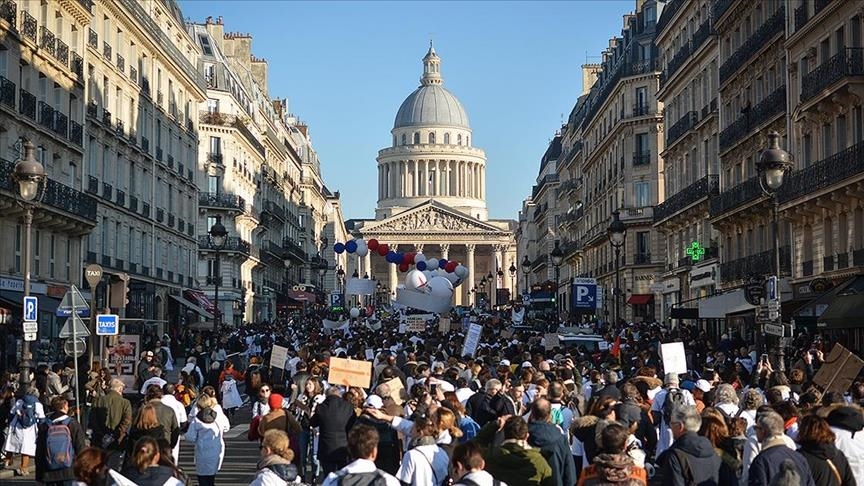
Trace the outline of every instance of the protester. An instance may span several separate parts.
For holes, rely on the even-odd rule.
[[[458,445],[454,449],[451,461],[452,478],[454,486],[507,486],[506,482],[496,480],[494,477],[484,470],[485,463],[480,446],[472,442]]]
[[[522,417],[518,416],[499,417],[498,421],[488,423],[478,434],[475,442],[486,450],[484,455],[485,463],[485,470],[496,479],[502,482],[506,481],[510,486],[553,486],[557,484],[550,466],[539,450],[530,446],[527,441],[529,434],[528,425]],[[493,445],[494,437],[500,432],[502,440],[500,446]]]
[[[319,438],[317,456],[323,474],[326,475],[342,468],[348,463],[347,439],[347,432],[352,428],[357,417],[352,406],[339,395],[339,387],[334,386],[328,389],[326,398],[316,409],[310,420],[310,426],[318,428],[319,432]]]
[[[108,464],[107,465],[108,456],[103,450],[95,447],[89,447],[80,452],[75,459],[73,467],[73,472],[75,481],[72,486],[100,486],[106,483]]]
[[[12,418],[10,422],[4,447],[4,451],[8,454],[21,454],[21,465],[14,473],[19,476],[29,475],[29,460],[36,455],[37,429],[39,423],[46,418],[43,405],[39,402],[40,392],[34,387],[29,387],[21,399],[17,400],[10,413]]]
[[[852,405],[839,407],[831,411],[827,416],[827,421],[836,437],[835,446],[844,453],[858,485],[864,485],[864,432],[864,416],[860,407]]]
[[[659,474],[664,486],[668,485],[679,486],[719,484],[719,472],[721,464],[721,458],[714,452],[711,442],[698,434],[702,420],[694,405],[690,404],[677,407],[671,411],[668,424],[673,442],[657,459],[660,467]],[[670,381],[668,375],[666,379],[668,385]]]
[[[800,454],[789,448],[783,439],[784,433],[784,421],[780,415],[772,411],[767,411],[758,416],[755,428],[757,438],[761,444],[761,451],[755,458],[750,466],[748,474],[748,486],[769,486],[772,479],[780,473],[780,465],[787,460],[792,460],[801,479],[801,486],[814,486],[814,480],[807,460]]]
[[[415,414],[411,448],[405,452],[399,469],[396,476],[402,483],[414,486],[436,485],[442,483],[448,474],[449,458],[446,451],[437,442],[440,431],[431,417],[423,413]]]
[[[216,401],[207,395],[198,400],[198,410],[195,421],[191,423],[185,435],[185,440],[194,444],[196,472],[199,486],[215,486],[215,476],[221,468],[225,450],[223,434],[228,431],[228,427],[222,427],[217,421],[217,412],[212,408]]]
[[[629,429],[619,423],[611,423],[603,429],[599,436],[599,453],[595,458],[592,464],[583,470],[578,482],[578,486],[591,486],[601,484],[614,484],[618,486],[647,486],[647,472],[644,468],[634,464],[633,458],[626,452]]]
[[[528,442],[531,446],[539,448],[548,461],[552,469],[556,485],[562,486],[575,484],[577,480],[574,461],[570,451],[569,443],[566,436],[562,435],[561,430],[558,426],[551,423],[552,415],[551,403],[546,398],[539,398],[530,405],[529,432]]]
[[[357,484],[379,484],[383,486],[401,486],[400,481],[388,473],[377,468],[375,461],[377,454],[378,434],[375,428],[360,424],[355,427],[348,433],[347,440],[348,453],[354,460],[349,464],[337,471],[331,472],[325,479],[321,486],[336,486],[344,483]],[[418,484],[434,484],[432,483],[414,483]]]
[[[816,486],[852,485],[857,484],[852,470],[844,453],[835,447],[836,436],[825,419],[816,415],[808,415],[802,417],[796,440],[800,446],[797,452],[804,456],[812,474],[813,480]]]
[[[36,441],[36,481],[48,484],[55,483],[62,483],[74,480],[73,466],[75,459],[86,447],[86,437],[81,425],[77,420],[69,416],[69,402],[64,396],[57,396],[52,399],[51,405],[52,411],[46,418],[45,422],[39,425]]]
[[[257,472],[255,478],[249,486],[285,486],[298,480],[298,469],[293,463],[294,454],[290,447],[289,439],[286,433],[280,430],[268,430],[263,437],[260,448],[261,459],[257,464]]]
[[[171,467],[160,464],[161,453],[157,440],[150,436],[140,438],[133,446],[129,466],[122,471],[122,476],[138,486],[183,486],[183,482],[175,476],[175,470]]]

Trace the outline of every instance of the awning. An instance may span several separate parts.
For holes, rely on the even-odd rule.
[[[827,309],[818,319],[817,326],[821,329],[825,328],[832,329],[839,329],[860,328],[864,327],[864,276],[859,276],[841,288],[842,289],[828,305]]]
[[[194,311],[206,319],[212,319],[215,317],[210,313],[200,306],[188,300],[181,296],[177,295],[170,295],[171,298],[179,304]]]
[[[190,289],[183,290],[183,296],[190,301],[196,304],[204,309],[208,312],[212,314],[215,312],[215,305],[209,301],[204,292]]]
[[[654,294],[632,294],[628,299],[627,303],[631,305],[645,305],[654,300]]]
[[[40,313],[48,313],[55,314],[61,300],[43,295],[36,295],[38,302],[38,309]],[[23,308],[23,292],[19,292],[6,290],[0,290],[0,300],[7,302],[9,304],[14,308]]]
[[[732,291],[712,296],[699,302],[699,318],[725,318],[727,314],[748,311],[756,308],[745,300],[744,288],[739,288]]]
[[[670,317],[673,319],[699,319],[699,308],[671,307]]]

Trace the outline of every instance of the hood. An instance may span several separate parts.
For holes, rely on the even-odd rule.
[[[532,446],[541,447],[544,445],[553,443],[562,437],[560,429],[556,426],[550,423],[544,422],[529,422],[529,437],[528,441]]]
[[[571,428],[577,428],[575,429],[584,428],[588,428],[592,427],[598,423],[600,419],[594,415],[586,415],[573,419],[571,426]]]
[[[716,454],[710,441],[706,438],[691,432],[688,432],[674,441],[673,447],[697,458],[708,458]]]
[[[274,454],[266,457],[259,461],[258,466],[258,470],[266,469],[271,471],[284,481],[289,482],[295,481],[298,476],[298,472],[296,467],[283,457]]]
[[[623,454],[598,454],[594,460],[598,474],[602,479],[611,483],[626,482],[629,478],[633,464],[633,460],[629,455]]]
[[[838,451],[833,443],[829,443],[825,444],[801,444],[801,451],[823,460],[832,459],[836,456]]]
[[[207,409],[202,409],[197,412],[196,418],[203,423],[208,424],[215,422],[217,415],[216,411],[211,408],[205,408]]]

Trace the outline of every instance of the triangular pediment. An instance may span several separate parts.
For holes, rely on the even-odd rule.
[[[506,231],[480,220],[476,219],[433,200],[429,200],[405,211],[380,221],[372,222],[362,228],[362,233],[431,233],[438,234],[457,233],[488,234],[503,235]]]

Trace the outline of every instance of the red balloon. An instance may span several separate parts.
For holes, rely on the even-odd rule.
[[[409,264],[414,264],[414,258],[416,254],[416,253],[411,252],[404,254],[404,258],[403,262]]]
[[[399,265],[399,270],[404,273],[405,271],[406,273],[409,269],[409,264],[404,262]]]
[[[457,266],[457,262],[453,261],[448,261],[445,266],[445,271],[448,273],[453,273],[455,269]]]
[[[370,251],[376,251],[379,246],[379,243],[377,239],[371,239],[367,241],[367,246]]]
[[[384,256],[386,256],[389,251],[389,248],[387,244],[378,244],[377,249],[378,254],[383,257]]]

